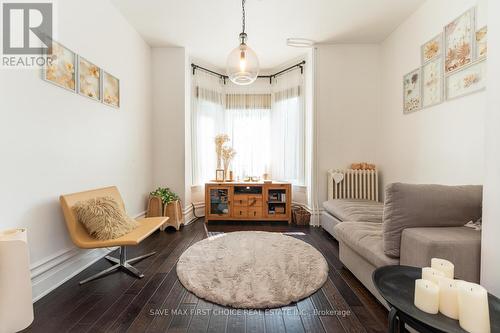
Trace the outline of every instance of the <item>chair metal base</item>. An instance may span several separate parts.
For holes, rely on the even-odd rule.
[[[120,250],[120,258],[115,258],[111,256],[104,256],[107,260],[115,264],[112,266],[90,277],[79,282],[80,286],[81,285],[99,278],[121,269],[122,270],[138,278],[142,278],[145,276],[141,272],[131,265],[132,264],[155,254],[157,252],[152,252],[144,255],[127,260],[126,255],[126,247],[121,245]]]

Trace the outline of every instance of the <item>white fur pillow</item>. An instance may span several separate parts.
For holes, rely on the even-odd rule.
[[[118,238],[130,232],[138,227],[138,223],[133,219],[128,217],[115,200],[111,197],[98,197],[78,202],[74,205],[74,209],[78,218],[79,222],[83,224],[91,236],[92,236],[99,240],[108,240]]]

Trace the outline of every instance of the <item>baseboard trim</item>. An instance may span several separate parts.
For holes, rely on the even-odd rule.
[[[97,261],[116,249],[117,248],[105,248],[85,250],[74,247],[59,252],[54,255],[35,263],[30,267],[32,286],[33,303],[37,301]],[[144,217],[147,211],[144,211],[133,217],[136,218]]]
[[[188,225],[198,219],[197,218],[194,214],[193,207],[192,205],[191,205],[187,206],[185,206],[183,210],[184,220],[184,225]],[[197,209],[201,207],[200,204],[201,203],[194,203],[194,208]],[[204,203],[202,203],[202,207],[204,207]]]

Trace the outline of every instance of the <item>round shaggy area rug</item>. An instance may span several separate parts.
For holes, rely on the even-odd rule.
[[[327,279],[328,267],[326,260],[314,247],[300,240],[279,233],[261,232],[231,232],[202,240],[193,245],[182,254],[177,264],[177,275],[184,287],[199,297],[218,304],[239,308],[272,308],[286,305],[309,296],[321,287]]]

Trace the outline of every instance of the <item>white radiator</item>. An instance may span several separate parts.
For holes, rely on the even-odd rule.
[[[328,171],[328,199],[360,199],[378,201],[378,170],[364,170],[342,169],[332,169]]]

